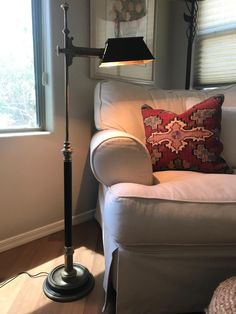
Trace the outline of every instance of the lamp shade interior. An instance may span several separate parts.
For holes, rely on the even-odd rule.
[[[103,56],[102,55],[100,67],[105,67],[125,65],[145,64],[153,60],[154,58],[144,41],[142,37],[126,37],[122,38],[109,38],[106,43]]]

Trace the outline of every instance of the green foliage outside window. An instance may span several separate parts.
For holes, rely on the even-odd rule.
[[[0,0],[0,6],[5,8],[6,15],[1,14],[0,25],[0,30],[2,46],[0,50],[0,130],[34,129],[39,127],[38,122],[36,91],[35,75],[33,31],[32,18],[32,13],[31,0]]]

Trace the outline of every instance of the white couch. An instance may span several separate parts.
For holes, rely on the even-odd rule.
[[[97,84],[95,91],[95,123],[98,131],[93,137],[91,143],[91,165],[94,175],[100,183],[97,211],[97,217],[102,227],[106,266],[104,278],[104,288],[108,295],[112,285],[116,292],[116,314],[136,314],[187,313],[204,310],[209,303],[215,288],[221,281],[236,274],[236,174],[226,174],[204,173],[189,171],[166,171],[152,172],[151,158],[145,146],[145,136],[141,108],[143,104],[180,113],[211,95],[222,93],[226,96],[223,107],[221,138],[224,145],[223,156],[232,168],[236,169],[236,86],[210,91],[161,90],[115,81],[105,81]]]

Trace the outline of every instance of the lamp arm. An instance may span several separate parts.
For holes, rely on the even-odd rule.
[[[67,47],[65,48],[61,48],[57,46],[56,50],[58,55],[61,53],[67,55],[68,59],[68,66],[72,65],[73,59],[75,57],[82,57],[97,56],[101,59],[104,53],[105,48],[97,48],[81,47],[77,47],[72,44],[73,37],[69,38],[68,37]]]

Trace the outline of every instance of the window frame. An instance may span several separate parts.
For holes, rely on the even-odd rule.
[[[42,1],[35,0],[31,0],[32,4],[32,23],[33,41],[34,63],[35,82],[36,88],[35,87],[36,99],[36,112],[37,118],[38,128],[34,128],[34,130],[41,130],[41,131],[45,130],[45,86],[43,85],[44,63],[44,58],[43,35],[43,22],[42,24],[43,18],[42,16],[43,12],[42,5]]]
[[[27,133],[45,131],[45,85],[42,80],[44,73],[44,57],[43,34],[43,5],[41,0],[31,0],[32,33],[33,47],[34,68],[35,84],[35,90],[36,112],[36,121],[38,126],[34,128],[14,128],[0,129],[0,134],[23,133]]]

